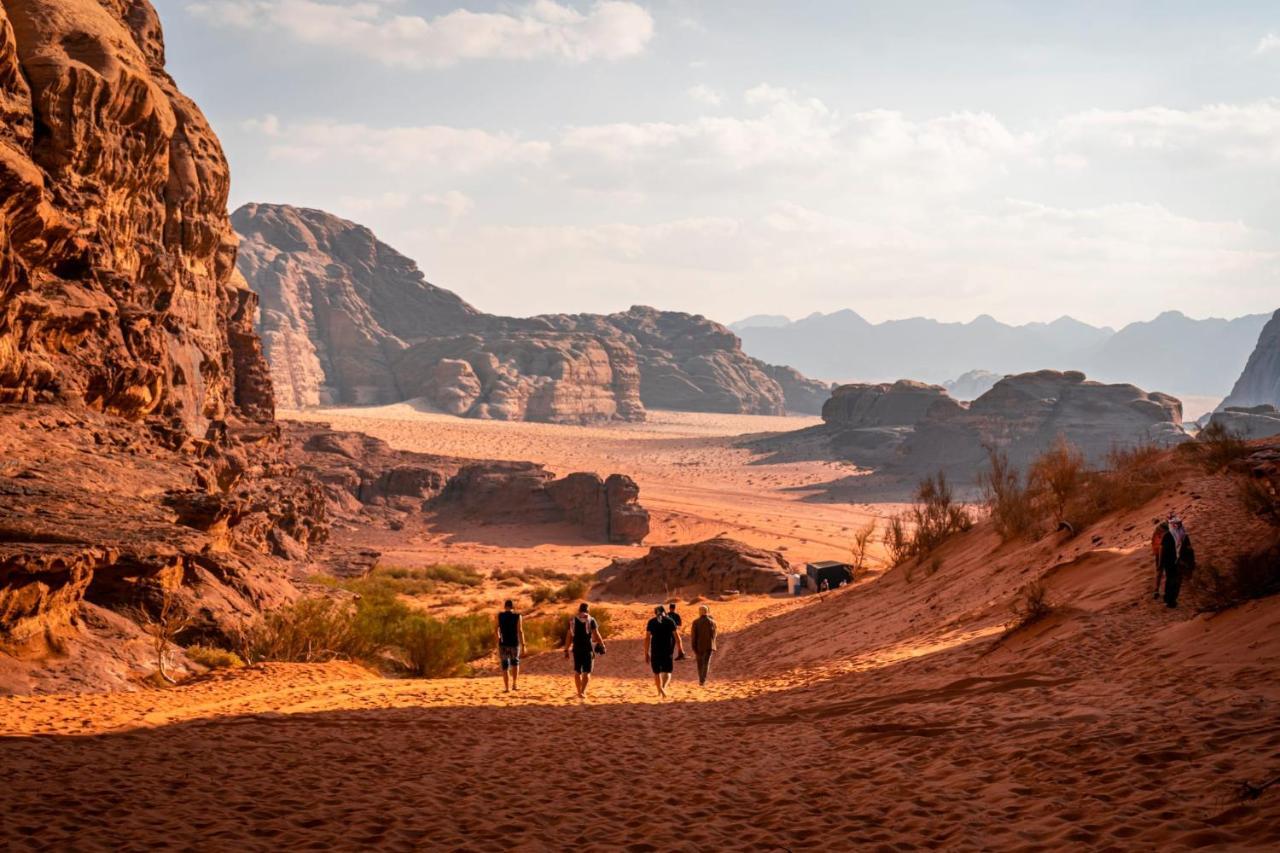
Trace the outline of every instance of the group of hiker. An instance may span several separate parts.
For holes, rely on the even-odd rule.
[[[681,631],[683,620],[674,601],[666,605],[656,605],[653,618],[647,621],[643,644],[645,661],[653,673],[656,690],[661,697],[667,697],[676,662],[686,659]],[[597,620],[591,615],[589,603],[582,602],[571,619],[564,638],[564,657],[573,661],[575,687],[578,698],[586,698],[596,658],[607,651]],[[496,639],[505,692],[517,690],[521,654],[525,647],[523,618],[515,609],[513,600],[507,599],[497,618]],[[707,605],[700,605],[700,616],[691,625],[691,644],[697,664],[699,684],[706,685],[711,659],[717,647],[718,627]]]

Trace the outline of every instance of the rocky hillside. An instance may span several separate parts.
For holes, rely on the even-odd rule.
[[[1277,311],[1262,330],[1255,346],[1242,373],[1221,407],[1250,407],[1261,405],[1280,407],[1280,311]]]
[[[281,205],[250,204],[233,213],[233,222],[242,239],[240,270],[263,301],[259,327],[282,405],[377,404],[421,397],[447,412],[474,417],[569,422],[643,419],[645,407],[735,413],[818,412],[829,388],[788,368],[776,368],[745,356],[734,333],[702,317],[641,307],[610,315],[555,315],[516,319],[482,314],[451,293],[427,283],[413,262],[380,241],[366,228],[324,212]]]

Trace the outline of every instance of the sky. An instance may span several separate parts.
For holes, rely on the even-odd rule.
[[[1280,7],[1273,2],[913,2],[711,0],[482,2],[410,0],[156,0],[165,27],[170,72],[208,115],[232,166],[231,208],[252,200],[318,207],[363,224],[420,265],[429,280],[494,313],[609,312],[640,304],[701,313],[726,323],[756,313],[800,315],[851,308],[873,321],[912,316],[964,321],[984,313],[1012,323],[1068,316],[1115,327],[1173,309],[1198,317],[1268,312],[1280,307]]]

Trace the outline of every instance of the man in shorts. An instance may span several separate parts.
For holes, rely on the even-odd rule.
[[[644,644],[645,661],[651,666],[659,696],[665,697],[672,677],[675,656],[677,649],[683,657],[682,643],[677,626],[667,615],[662,605],[655,607],[655,616],[647,622]]]
[[[509,599],[504,602],[504,610],[498,613],[496,635],[499,656],[504,682],[504,693],[518,688],[518,677],[520,662],[520,656],[525,646],[522,616],[514,610],[514,602]]]
[[[565,658],[573,657],[575,674],[575,685],[579,699],[585,699],[593,668],[593,661],[597,650],[602,654],[605,649],[597,621],[589,614],[589,605],[585,602],[580,604],[578,612],[571,621],[565,637]]]

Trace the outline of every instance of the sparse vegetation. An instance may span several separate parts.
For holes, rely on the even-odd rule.
[[[129,615],[150,638],[156,659],[157,675],[162,682],[172,684],[177,682],[167,673],[167,661],[178,635],[192,624],[192,617],[186,605],[169,586],[162,583],[157,586],[156,601],[149,604],[141,604],[131,610]]]
[[[1212,473],[1224,470],[1234,462],[1249,454],[1249,449],[1244,439],[1221,423],[1213,422],[1200,431],[1195,443],[1189,446],[1194,447],[1205,469]]]
[[[558,588],[542,585],[535,587],[530,593],[532,602],[535,606],[545,603],[572,602],[582,600],[586,595],[590,588],[592,578],[588,576],[568,576],[571,578]]]
[[[225,649],[202,645],[193,645],[184,650],[187,657],[198,664],[209,669],[238,668],[245,665],[240,656],[234,652]]]
[[[1048,597],[1048,591],[1042,581],[1038,580],[1024,585],[1019,591],[1011,605],[1014,620],[1010,625],[1006,633],[1012,633],[1040,621],[1053,612],[1054,608]]]
[[[1203,611],[1215,612],[1228,609],[1248,601],[1280,594],[1280,540],[1265,547],[1241,554],[1224,567],[1210,561],[1197,568],[1191,579],[1191,586],[1195,590],[1198,607]]]
[[[1280,495],[1270,481],[1263,477],[1250,477],[1242,478],[1239,487],[1240,500],[1248,512],[1274,526],[1280,526]]]
[[[1087,472],[1073,498],[1067,502],[1065,517],[1076,530],[1080,530],[1104,516],[1116,512],[1138,508],[1156,497],[1185,471],[1185,466],[1170,453],[1150,443],[1141,443],[1129,446],[1113,448],[1108,454],[1104,469]]]
[[[1033,462],[1029,470],[1030,493],[1043,495],[1054,515],[1054,521],[1059,524],[1067,519],[1067,508],[1079,495],[1085,483],[1087,470],[1084,454],[1063,436],[1059,435],[1050,448]]]
[[[871,541],[876,530],[876,522],[872,519],[866,525],[855,530],[850,546],[851,554],[851,564],[855,577],[861,574],[865,566]]]
[[[953,534],[971,529],[973,521],[968,509],[954,500],[953,492],[944,472],[940,471],[935,475],[927,477],[919,483],[915,495],[915,504],[903,514],[891,516],[883,541],[896,566],[910,559],[929,554]]]
[[[1037,511],[1032,491],[1019,471],[1011,465],[1005,452],[993,447],[988,447],[989,469],[980,475],[979,481],[993,525],[1003,541],[1008,541],[1030,535],[1037,525]]]
[[[267,614],[258,622],[246,626],[239,640],[237,652],[247,662],[271,661],[310,662],[325,662],[337,659],[354,660],[372,660],[380,644],[368,635],[369,626],[378,624],[378,620],[370,618],[362,620],[357,615],[358,603],[347,600],[319,597],[303,599]]]

